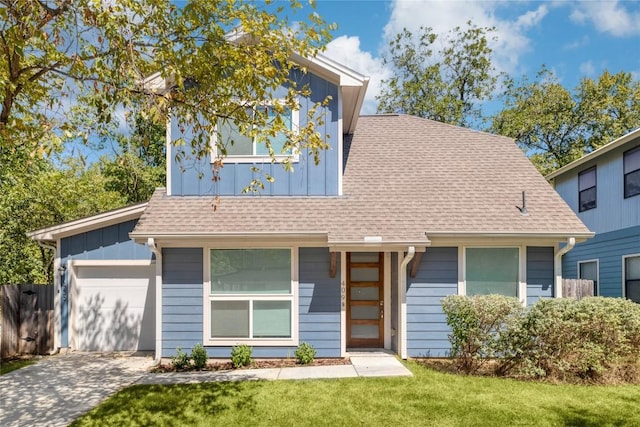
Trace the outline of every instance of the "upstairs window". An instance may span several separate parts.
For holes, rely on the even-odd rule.
[[[579,212],[581,212],[596,208],[596,166],[579,173],[578,177],[579,185]]]
[[[624,153],[624,198],[628,198],[640,194],[640,147],[637,147]]]
[[[228,119],[220,119],[217,124],[217,134],[220,139],[216,145],[218,152],[223,148],[226,152],[226,160],[231,162],[254,161],[261,158],[270,159],[269,144],[275,158],[296,156],[292,149],[286,147],[288,137],[286,132],[280,132],[266,137],[259,138],[260,131],[270,129],[279,120],[286,131],[294,131],[298,126],[298,111],[285,107],[280,112],[272,105],[258,105],[246,109],[246,118],[247,122],[265,123],[265,129],[260,129],[257,125],[242,132],[240,124]],[[248,136],[244,133],[252,133],[254,136]]]

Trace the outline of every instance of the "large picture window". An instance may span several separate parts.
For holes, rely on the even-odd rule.
[[[518,296],[519,279],[519,248],[466,248],[465,265],[466,293],[469,297],[475,295],[498,294],[508,296]]]
[[[624,275],[625,297],[637,303],[640,303],[640,255],[630,256],[624,257]]]
[[[597,204],[596,181],[596,168],[595,166],[578,174],[579,188],[579,212],[581,212],[596,208]]]
[[[213,341],[220,340],[294,340],[293,322],[294,310],[294,289],[292,273],[292,249],[211,249],[210,254],[210,277],[211,281],[208,304],[210,327],[209,339]]]
[[[640,147],[637,147],[624,153],[624,197],[627,198],[640,194]]]
[[[270,158],[269,148],[264,139],[259,139],[257,134],[260,129],[254,128],[256,135],[252,137],[246,135],[247,131],[242,132],[239,123],[235,123],[230,119],[220,119],[217,124],[217,134],[220,139],[216,145],[217,150],[224,149],[227,161],[253,161],[257,158]],[[277,109],[272,105],[260,105],[245,109],[247,122],[260,122],[265,121],[267,128],[273,126],[279,119],[283,127],[288,131],[294,131],[298,126],[298,112],[287,107]],[[288,137],[285,131],[267,137],[274,156],[291,156],[295,154],[292,149],[286,146]],[[263,116],[258,119],[258,115]]]

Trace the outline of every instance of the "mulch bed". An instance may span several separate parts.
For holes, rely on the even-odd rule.
[[[301,365],[294,359],[255,359],[251,365],[239,369],[254,369],[277,368],[291,367],[312,366],[350,365],[350,362],[348,358],[323,358],[315,359],[312,363],[305,365]],[[221,371],[235,369],[230,361],[215,361],[208,363],[204,371]],[[176,370],[170,363],[161,363],[159,366],[152,368],[151,372],[157,373],[176,372]]]

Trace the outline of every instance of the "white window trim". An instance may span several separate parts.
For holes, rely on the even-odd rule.
[[[458,285],[458,295],[467,296],[466,275],[466,266],[467,262],[466,257],[466,249],[497,249],[501,248],[518,249],[518,259],[519,263],[518,268],[518,283],[516,292],[516,296],[524,307],[527,303],[527,283],[526,270],[527,266],[526,253],[526,245],[513,245],[506,244],[502,245],[473,245],[459,246],[458,249],[459,267],[458,274],[459,278]]]
[[[268,155],[228,155],[224,156],[224,162],[232,164],[237,163],[270,163],[274,160],[277,162],[281,162],[288,159],[292,162],[295,163],[299,162],[300,153],[295,149],[292,154],[276,154],[272,157]],[[217,133],[215,127],[210,139],[211,149],[211,163],[223,156],[218,154],[217,139]],[[300,114],[299,109],[291,109],[291,114],[292,130],[297,134],[299,131]],[[283,99],[277,99],[272,101],[266,101],[255,105],[272,105],[275,103],[284,103]],[[256,149],[256,142],[254,139],[253,144],[253,149]]]
[[[577,272],[576,276],[580,279],[580,268],[581,264],[591,263],[595,262],[596,264],[596,290],[595,288],[596,295],[593,296],[600,296],[601,294],[600,290],[599,265],[599,259],[589,259],[587,260],[583,260],[577,261]]]
[[[623,255],[622,258],[622,297],[626,299],[627,298],[626,293],[626,260],[627,258],[631,258],[640,257],[640,253],[634,253],[636,254],[631,254]]]
[[[222,247],[212,246],[204,248],[203,261],[204,268],[203,275],[203,327],[203,346],[232,346],[244,344],[255,346],[299,346],[299,268],[298,264],[299,256],[299,247],[290,247],[291,255],[291,294],[273,295],[263,295],[259,294],[251,295],[244,294],[240,295],[226,294],[222,296],[212,297],[210,292],[211,288],[210,255],[210,250],[223,249],[251,250],[256,248],[250,247]],[[265,300],[280,301],[291,300],[292,304],[291,317],[291,338],[211,338],[211,300],[240,300],[247,301]],[[284,249],[281,247],[262,247],[259,249]],[[253,326],[250,319],[249,326],[251,335]]]

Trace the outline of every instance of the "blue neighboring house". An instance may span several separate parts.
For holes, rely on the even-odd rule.
[[[591,238],[592,234],[510,139],[406,115],[359,115],[369,78],[319,54],[312,59],[298,58],[306,68],[295,79],[309,85],[312,94],[299,100],[299,111],[288,111],[284,120],[294,128],[307,118],[307,107],[331,94],[332,100],[324,108],[324,123],[317,129],[332,148],[322,152],[319,165],[306,152],[281,154],[292,158],[294,173],[286,172],[269,158],[248,138],[233,147],[217,180],[211,179],[214,156],[197,159],[171,141],[189,136],[179,117],[173,117],[167,133],[168,166],[166,188],[157,189],[149,202],[33,231],[30,237],[55,248],[56,346],[82,350],[154,350],[157,358],[174,356],[179,345],[186,351],[201,342],[211,357],[229,357],[232,345],[251,344],[255,357],[291,357],[299,343],[308,342],[316,348],[318,357],[346,357],[352,349],[388,349],[403,357],[444,356],[449,351],[448,330],[440,302],[444,296],[501,293],[519,298],[523,305],[560,295],[562,272],[561,256],[575,243]],[[255,168],[276,177],[259,196],[240,192],[256,176]]]
[[[565,277],[590,279],[594,281],[594,294],[609,297],[622,297],[640,303],[640,128],[621,137],[548,175],[547,179],[551,181],[558,192],[588,228],[597,233],[593,239],[576,245],[574,249],[563,257],[563,269]]]

